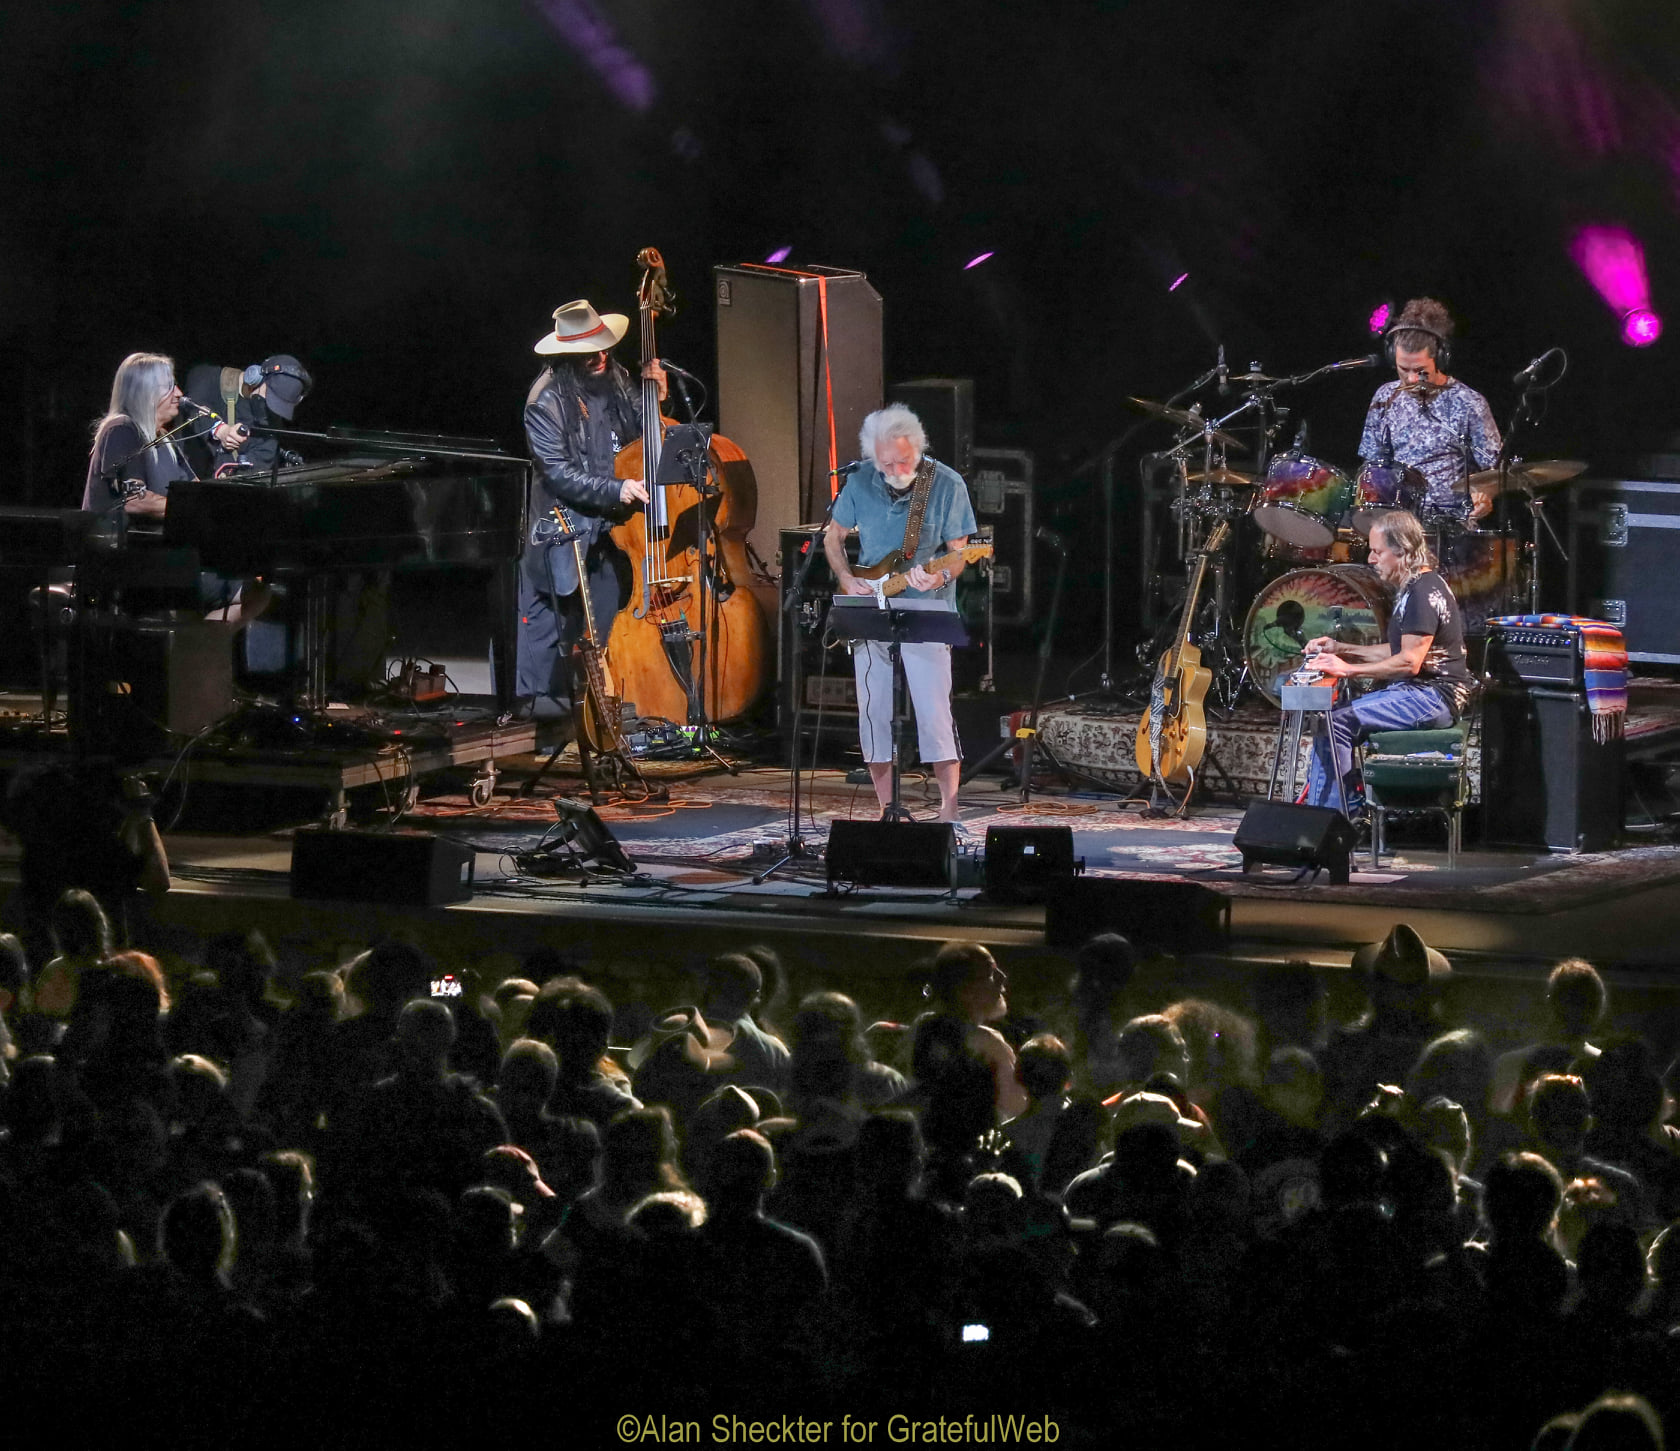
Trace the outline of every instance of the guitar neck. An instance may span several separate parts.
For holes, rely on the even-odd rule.
[[[930,559],[922,566],[927,572],[932,573],[991,557],[993,549],[989,543],[964,547]],[[892,573],[881,586],[881,593],[889,597],[898,595],[909,587],[907,573]],[[878,579],[894,567],[884,560],[880,565],[856,572],[857,578]]]

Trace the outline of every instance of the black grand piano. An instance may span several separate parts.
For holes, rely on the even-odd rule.
[[[301,693],[312,703],[324,702],[327,637],[331,628],[325,596],[335,580],[360,572],[454,567],[489,570],[501,603],[495,638],[497,695],[510,704],[516,569],[524,538],[529,463],[474,441],[396,434],[325,434],[355,452],[339,460],[172,485],[162,533],[166,544],[195,548],[203,567],[237,579],[258,576],[297,583],[307,600],[304,651],[308,680]]]

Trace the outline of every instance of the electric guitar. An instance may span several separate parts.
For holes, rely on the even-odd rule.
[[[854,577],[869,584],[873,593],[879,598],[894,597],[909,588],[908,572],[895,572],[908,563],[896,549],[875,565],[853,571]],[[930,559],[921,567],[931,574],[963,564],[970,564],[992,557],[994,550],[991,543],[976,543]]]
[[[1205,576],[1208,558],[1222,548],[1229,533],[1229,522],[1221,520],[1206,540],[1191,578],[1173,645],[1160,656],[1148,706],[1139,724],[1135,750],[1135,760],[1141,773],[1165,786],[1169,783],[1187,787],[1178,809],[1184,810],[1206,747],[1206,723],[1203,703],[1212,680],[1212,671],[1202,666],[1200,649],[1190,642],[1190,634]]]

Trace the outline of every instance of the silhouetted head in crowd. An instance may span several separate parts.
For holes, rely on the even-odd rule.
[[[1630,1223],[1605,1218],[1592,1225],[1579,1241],[1574,1258],[1577,1265],[1579,1286],[1585,1305],[1604,1313],[1632,1314],[1646,1289],[1646,1262],[1637,1231]]]
[[[220,1181],[220,1186],[232,1211],[237,1232],[236,1274],[248,1260],[256,1261],[269,1254],[277,1242],[279,1226],[279,1208],[275,1189],[269,1178],[258,1169],[243,1167],[228,1172]]]
[[[377,943],[365,954],[352,963],[348,971],[348,985],[370,1014],[394,1019],[407,1002],[429,992],[436,968],[430,957],[415,945],[399,939],[387,938]]]
[[[558,1056],[560,1082],[571,1085],[583,1084],[596,1072],[609,1044],[613,1021],[613,1005],[604,993],[576,977],[560,977],[545,981],[527,1019],[527,1035],[549,1044]]]
[[[1013,1240],[1023,1228],[1023,1190],[1018,1180],[1006,1173],[989,1172],[974,1176],[968,1183],[963,1200],[964,1232],[972,1239]]]
[[[570,1203],[594,1187],[599,1180],[602,1155],[601,1133],[591,1120],[567,1116],[554,1119],[551,1124],[546,1182],[559,1198]]]
[[[1253,1022],[1223,1005],[1199,999],[1184,999],[1167,1006],[1162,1014],[1178,1027],[1188,1049],[1190,1080],[1184,1087],[1199,1102],[1208,1102],[1221,1089],[1236,1086],[1259,1087],[1260,1081],[1257,1058],[1257,1038]]]
[[[1438,1095],[1424,1102],[1416,1111],[1411,1126],[1421,1146],[1445,1153],[1456,1174],[1462,1175],[1468,1162],[1473,1142],[1472,1128],[1462,1106],[1447,1097]]]
[[[1546,1002],[1555,1030],[1565,1042],[1583,1041],[1603,1019],[1607,1006],[1607,988],[1597,970],[1583,958],[1569,958],[1558,963],[1547,977]]]
[[[14,1006],[26,1000],[29,983],[29,966],[23,943],[14,933],[0,933],[0,1014],[9,1014]]]
[[[1589,1097],[1595,1126],[1619,1140],[1635,1138],[1655,1128],[1661,1121],[1667,1102],[1667,1090],[1647,1045],[1635,1037],[1619,1037],[1605,1041],[1598,1057],[1586,1059],[1581,1065],[1581,1076]]]
[[[170,1061],[167,1072],[174,1110],[172,1117],[177,1122],[190,1128],[205,1124],[221,1116],[227,1109],[227,1076],[217,1064],[199,1054],[180,1054]]]
[[[1504,1155],[1487,1169],[1483,1186],[1483,1211],[1495,1245],[1546,1239],[1552,1234],[1564,1187],[1557,1170],[1541,1155],[1525,1152]]]
[[[77,888],[65,892],[53,906],[50,919],[52,937],[59,953],[67,957],[96,962],[109,958],[113,949],[113,937],[110,922],[103,908],[91,892]]]
[[[791,1086],[795,1098],[844,1098],[851,1092],[855,1067],[868,1059],[869,1053],[863,1038],[861,1012],[852,998],[837,992],[813,992],[801,1000],[791,1027]]]
[[[1110,1122],[1108,1110],[1094,1097],[1074,1096],[1058,1117],[1045,1153],[1039,1177],[1039,1188],[1046,1193],[1059,1198],[1074,1178],[1094,1165],[1100,1155],[1102,1143]]]
[[[663,1105],[624,1111],[613,1118],[602,1137],[602,1190],[610,1200],[626,1206],[654,1193],[687,1188],[677,1161],[677,1143],[671,1117]]]
[[[1181,1090],[1188,1089],[1191,1078],[1190,1055],[1183,1033],[1173,1020],[1159,1013],[1132,1018],[1121,1030],[1117,1043],[1120,1080],[1128,1084],[1143,1084],[1161,1074],[1170,1075]]]
[[[1451,976],[1451,966],[1443,954],[1427,945],[1412,926],[1400,922],[1384,939],[1361,948],[1353,956],[1351,967],[1362,978],[1370,997],[1377,1025],[1408,1033],[1439,1014],[1439,993]]]
[[[1370,1134],[1355,1128],[1338,1135],[1327,1144],[1321,1157],[1320,1172],[1320,1191],[1325,1208],[1332,1210],[1381,1204],[1387,1189],[1387,1156]]]
[[[57,1059],[43,1054],[25,1057],[13,1066],[10,1084],[2,1102],[14,1145],[46,1145],[55,1139],[62,1126],[64,1078]]]
[[[1023,1045],[1017,1057],[1017,1076],[1031,1099],[1036,1102],[1059,1095],[1068,1087],[1072,1073],[1072,1056],[1066,1045],[1053,1034],[1043,1033],[1034,1036]]]
[[[1075,957],[1075,969],[1070,988],[1076,1010],[1083,1021],[1088,1016],[1099,1020],[1110,1014],[1116,1002],[1132,983],[1137,967],[1137,954],[1130,940],[1117,933],[1102,933],[1090,938],[1080,946]]]
[[[260,930],[247,932],[226,932],[211,938],[206,948],[205,965],[214,975],[223,991],[252,1011],[257,1012],[265,1002],[269,982],[278,964],[271,947]]]
[[[1595,1400],[1581,1415],[1578,1424],[1566,1445],[1569,1451],[1664,1451],[1665,1443],[1662,1423],[1651,1404],[1643,1396],[1622,1392],[1609,1392]]]
[[[1484,1037],[1474,1029],[1464,1028],[1442,1034],[1429,1042],[1408,1074],[1405,1085],[1408,1097],[1420,1104],[1436,1096],[1443,1096],[1457,1103],[1478,1123],[1485,1117],[1493,1083],[1494,1057]]]
[[[992,1023],[1008,1015],[1006,992],[1007,978],[987,948],[978,943],[952,942],[944,945],[935,956],[927,991],[935,1011],[949,1015],[973,1025]]]
[[[505,1111],[510,1108],[536,1111],[549,1101],[558,1080],[559,1070],[558,1056],[547,1044],[531,1038],[515,1039],[503,1055],[496,1082],[498,1098]]]
[[[902,1109],[888,1109],[868,1116],[860,1127],[858,1141],[858,1166],[868,1190],[891,1197],[905,1197],[912,1193],[921,1179],[927,1157],[918,1120],[912,1113]]]
[[[755,1014],[755,1020],[768,1031],[779,1033],[789,1008],[791,991],[786,969],[779,954],[767,944],[759,943],[744,947],[743,952],[758,966],[761,977],[761,1003]]]
[[[1320,1121],[1324,1092],[1322,1071],[1315,1057],[1303,1048],[1291,1045],[1278,1048],[1273,1052],[1264,1072],[1262,1084],[1263,1097],[1272,1110],[1297,1127],[1317,1128]]]
[[[759,1001],[763,983],[761,969],[753,958],[743,953],[720,953],[708,959],[701,973],[701,1013],[708,1021],[720,1024],[732,1024],[749,1015]]]
[[[315,1025],[328,1026],[342,1019],[345,1009],[345,991],[342,977],[337,972],[318,970],[304,974],[298,983],[295,1012],[308,1022]]]
[[[1530,1085],[1525,1098],[1526,1115],[1530,1132],[1545,1154],[1571,1155],[1580,1153],[1592,1121],[1589,1100],[1581,1078],[1565,1074],[1546,1074]]]
[[[217,1185],[205,1181],[175,1197],[165,1209],[159,1227],[159,1252],[165,1260],[187,1280],[197,1285],[225,1285],[235,1260],[237,1245],[234,1214],[224,1194]]]
[[[393,1040],[394,1060],[402,1076],[420,1079],[442,1079],[447,1071],[448,1054],[457,1036],[454,1021],[448,1009],[440,1002],[427,998],[417,998],[405,1004],[399,1015]]]
[[[744,1128],[727,1134],[707,1157],[700,1186],[715,1216],[726,1218],[757,1214],[777,1180],[774,1150],[768,1140],[754,1129]]]
[[[314,1163],[309,1155],[296,1149],[265,1152],[258,1158],[258,1167],[273,1187],[276,1211],[276,1235],[281,1242],[301,1246],[307,1237],[310,1213],[314,1198]]]

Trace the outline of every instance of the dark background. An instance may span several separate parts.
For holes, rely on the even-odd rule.
[[[1254,359],[1282,373],[1370,350],[1365,321],[1378,302],[1427,292],[1447,300],[1461,323],[1454,369],[1508,416],[1515,370],[1552,343],[1568,347],[1572,366],[1529,453],[1611,457],[1671,443],[1679,429],[1680,17],[1672,0],[1274,0],[893,4],[880,0],[253,0],[10,7],[0,38],[0,402],[13,431],[3,499],[70,506],[80,496],[88,436],[121,357],[135,349],[241,366],[281,350],[303,357],[318,382],[299,422],[493,435],[517,447],[519,406],[537,367],[529,349],[558,303],[585,294],[604,310],[633,311],[637,249],[659,245],[685,307],[661,329],[661,351],[709,378],[714,368],[709,268],[791,247],[790,261],[860,267],[886,299],[886,377],[973,376],[981,442],[1029,447],[1038,457],[1041,515],[1077,536],[1075,619],[1094,610],[1102,517],[1093,476],[1074,467],[1137,420],[1124,395],[1167,396],[1210,365],[1222,341],[1236,370]],[[1644,244],[1654,306],[1676,308],[1667,337],[1638,352],[1567,254],[1570,232],[1586,221],[1624,226]],[[1375,373],[1328,379],[1294,399],[1313,420],[1315,451],[1347,466]]]

